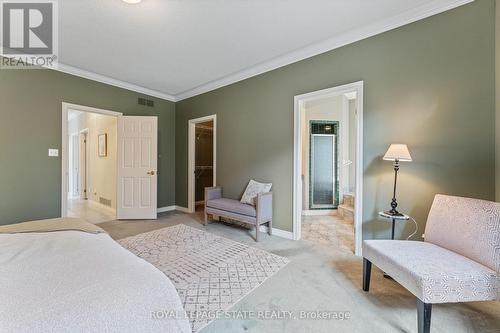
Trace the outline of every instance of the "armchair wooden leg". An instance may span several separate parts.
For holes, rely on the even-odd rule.
[[[259,229],[260,225],[257,223],[255,224],[256,236],[256,242],[260,241],[259,240]]]
[[[271,237],[272,235],[272,219],[271,219],[268,224],[268,233]]]
[[[368,260],[365,258],[363,258],[363,290],[368,293],[370,285],[371,271],[372,263]]]
[[[417,297],[417,315],[418,329],[418,333],[430,333],[431,316],[432,304],[430,303],[425,303],[419,299]]]
[[[208,215],[205,210],[204,217],[204,225],[206,226],[208,223]]]

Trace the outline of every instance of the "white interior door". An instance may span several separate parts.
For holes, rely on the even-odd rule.
[[[157,123],[157,117],[147,116],[123,116],[118,118],[118,150],[117,155],[118,159],[117,200],[117,219],[157,219],[157,138],[158,134]]]

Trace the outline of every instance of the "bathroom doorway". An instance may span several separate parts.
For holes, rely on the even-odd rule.
[[[309,210],[320,209],[337,209],[339,204],[339,160],[338,147],[339,121],[329,121],[311,120],[309,134],[310,149],[309,158],[309,192],[310,196],[309,205]]]
[[[316,244],[327,245],[359,255],[361,251],[362,205],[362,169],[363,98],[363,82],[354,83],[295,96],[294,125],[293,230],[294,239],[304,239]]]

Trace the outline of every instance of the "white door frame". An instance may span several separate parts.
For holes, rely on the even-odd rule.
[[[94,113],[117,117],[120,117],[124,114],[118,112],[80,105],[62,102],[62,136],[61,159],[62,168],[61,169],[61,217],[67,217],[68,195],[68,178],[69,174],[68,170],[69,166],[68,152],[69,148],[68,124],[68,113],[70,110]],[[118,168],[118,163],[115,167]]]
[[[217,119],[216,114],[203,117],[189,120],[188,123],[188,212],[193,213],[195,212],[195,174],[194,176],[195,168],[195,143],[196,139],[195,134],[196,124],[211,121],[213,121],[213,186],[216,186],[216,158],[217,126]]]
[[[79,198],[85,200],[89,199],[89,191],[88,187],[89,181],[89,157],[90,153],[89,144],[89,139],[90,133],[89,128],[85,128],[79,131],[79,172],[78,183],[80,191],[79,192]],[[86,141],[82,144],[82,139]],[[85,148],[83,150],[82,146]]]
[[[343,122],[339,132],[340,143],[341,147],[340,151],[341,151],[339,162],[340,171],[339,194],[339,199],[343,198],[346,191],[348,192],[349,190],[347,185],[350,184],[349,175],[349,164],[347,164],[347,157],[349,153],[349,130],[350,126],[349,121],[349,100],[344,94],[342,97],[342,118]]]
[[[363,181],[363,93],[364,85],[363,81],[359,81],[353,83],[294,96],[294,161],[293,184],[293,238],[298,241],[301,237],[302,203],[302,165],[301,161],[302,157],[302,115],[305,111],[304,106],[305,102],[321,98],[336,96],[356,91],[357,95],[357,131],[356,154],[356,182],[355,205],[355,217],[354,221],[355,229],[355,254],[361,256],[362,234],[362,223],[363,219],[362,215]]]
[[[79,146],[79,142],[80,137],[78,132],[73,132],[75,133],[70,134],[68,140],[69,138],[68,147],[69,147],[68,154],[68,177],[70,177],[68,180],[68,191],[70,197],[75,197],[79,196],[79,186],[77,185],[79,177],[79,175],[74,173],[79,173],[79,153],[80,155]],[[75,164],[75,156],[77,152],[78,154],[78,160]],[[75,148],[75,143],[78,148],[78,153]],[[74,180],[76,176],[76,181]]]

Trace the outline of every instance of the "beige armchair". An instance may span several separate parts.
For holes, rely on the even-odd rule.
[[[429,333],[430,329],[432,304],[462,302],[499,300],[500,244],[500,203],[474,199],[441,195],[436,195],[429,214],[425,231],[425,241],[366,240],[363,244],[363,290],[369,291],[372,262],[417,297],[417,320],[419,333]]]

